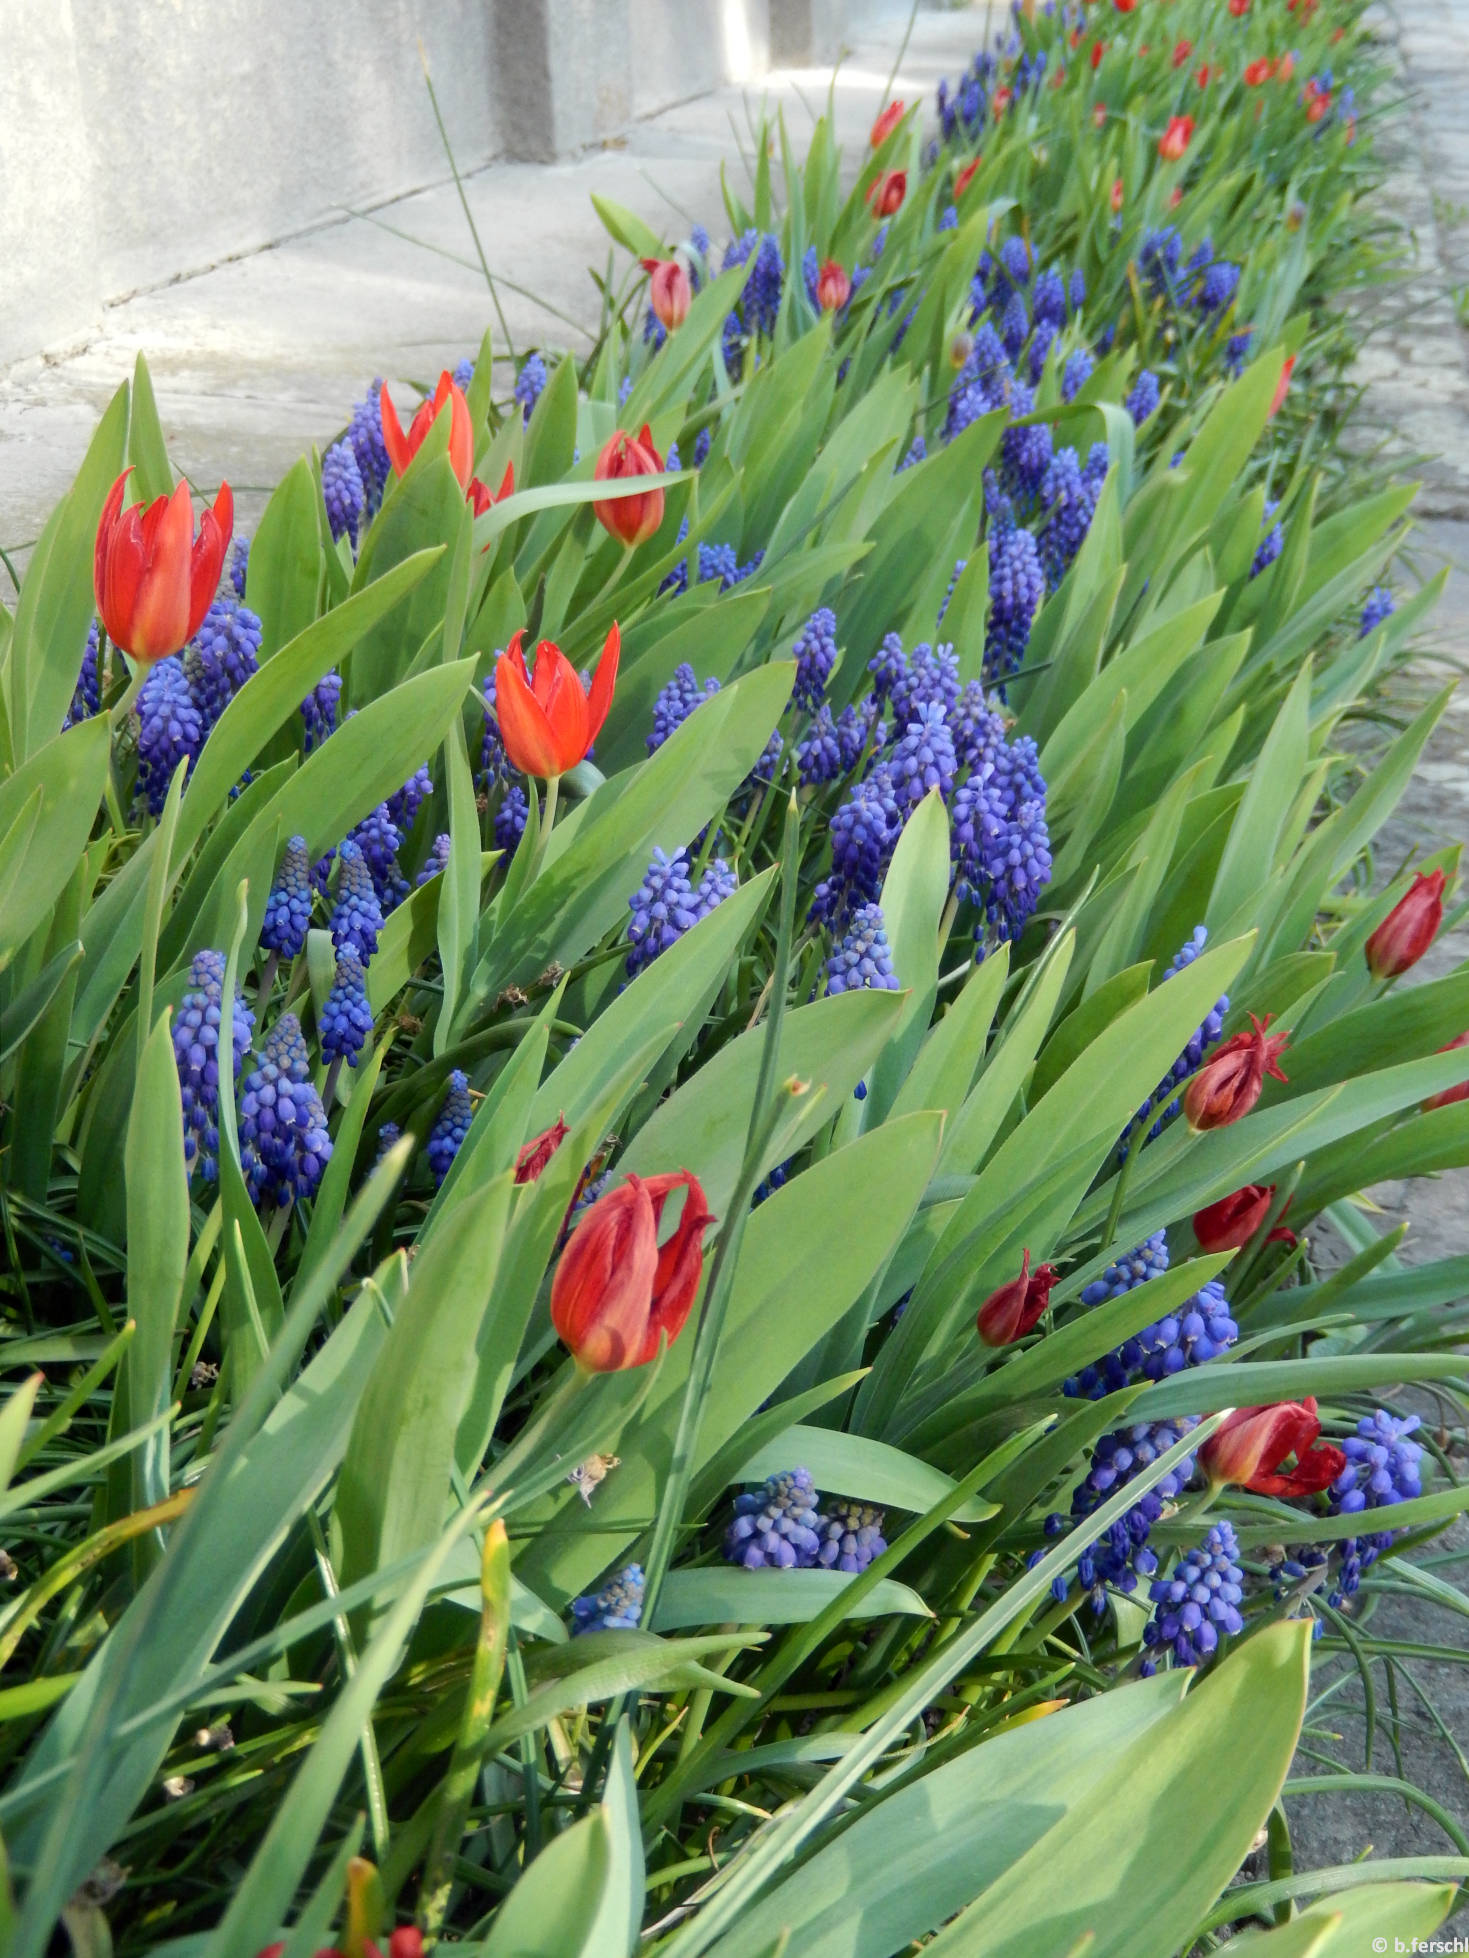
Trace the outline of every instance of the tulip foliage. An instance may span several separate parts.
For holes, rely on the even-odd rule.
[[[1444,1592],[1416,1553],[1469,1502],[1411,1406],[1426,1387],[1462,1422],[1462,1261],[1410,1264],[1363,1191],[1469,1162],[1469,970],[1420,972],[1457,898],[1454,848],[1382,875],[1372,852],[1446,703],[1418,699],[1406,655],[1437,591],[1390,592],[1411,494],[1338,446],[1350,336],[1337,296],[1384,260],[1366,115],[1377,82],[1353,4],[1120,4],[1024,17],[931,105],[890,105],[845,164],[825,119],[801,157],[783,126],[760,131],[751,198],[677,240],[598,200],[627,268],[588,359],[533,352],[501,399],[486,344],[403,420],[379,387],[331,445],[292,468],[228,558],[229,492],[188,531],[142,360],[37,544],[0,640],[0,1212],[5,1232],[6,1780],[0,1796],[8,1950],[40,1958],[60,1921],[77,1944],[227,1958],[327,1946],[409,1958],[443,1937],[500,1958],[1063,1953],[1169,1958],[1244,1923],[1240,1950],[1354,1953],[1376,1929],[1428,1936],[1469,1868],[1463,1837],[1361,1876],[1296,1867],[1291,1759],[1319,1671],[1360,1666],[1370,1720],[1393,1648],[1372,1622],[1384,1586]]]

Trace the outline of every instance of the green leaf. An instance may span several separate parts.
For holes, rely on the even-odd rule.
[[[158,498],[170,496],[175,487],[146,358],[140,349],[134,365],[128,440],[128,460],[134,470],[132,484],[140,501],[146,505]]]
[[[479,904],[482,878],[479,818],[462,717],[455,716],[443,748],[447,765],[450,814],[450,852],[438,906],[438,939],[444,990],[441,1011],[434,1030],[434,1053],[437,1058],[449,1044],[456,1024],[458,1004],[466,989],[477,957]]]
[[[1307,759],[1307,714],[1311,682],[1311,665],[1308,659],[1283,703],[1249,779],[1226,844],[1207,907],[1206,922],[1212,932],[1238,928],[1258,894],[1263,875],[1273,866],[1285,819],[1296,794]]]
[[[852,1575],[838,1571],[813,1569],[779,1570],[751,1570],[716,1565],[668,1572],[661,1588],[653,1618],[653,1630],[668,1631],[692,1625],[742,1624],[761,1625],[807,1623],[829,1608],[853,1582]],[[851,1616],[858,1619],[889,1615],[933,1616],[914,1590],[892,1579],[882,1579],[855,1604]]]
[[[806,1468],[823,1496],[838,1495],[922,1514],[946,1499],[956,1486],[951,1478],[901,1450],[884,1443],[832,1429],[796,1425],[757,1449],[730,1480],[756,1483],[796,1465]],[[998,1512],[992,1503],[974,1497],[952,1512],[955,1522],[982,1521]]]
[[[246,604],[260,617],[262,628],[261,663],[304,632],[316,618],[321,568],[321,549],[318,483],[309,462],[300,457],[271,495],[251,541],[246,578]]]
[[[1373,1941],[1380,1938],[1383,1951],[1412,1950],[1414,1940],[1429,1940],[1448,1915],[1459,1891],[1451,1884],[1364,1882],[1363,1889],[1330,1895],[1290,1923],[1268,1932],[1250,1932],[1230,1942],[1238,1958],[1355,1958],[1379,1948]],[[1360,1867],[1365,1877],[1375,1876],[1382,1866],[1374,1860]]]
[[[605,1809],[599,1807],[552,1839],[515,1885],[498,1912],[490,1936],[481,1948],[483,1958],[620,1958],[630,1949],[624,1942],[607,1943],[603,1905],[612,1879],[613,1853],[610,1824]]]
[[[90,834],[110,766],[110,729],[105,716],[97,716],[51,738],[0,785],[0,970],[47,916],[73,872]]]
[[[635,256],[661,258],[666,254],[662,239],[640,218],[621,204],[597,193],[591,193],[591,202],[604,227],[612,238]]]

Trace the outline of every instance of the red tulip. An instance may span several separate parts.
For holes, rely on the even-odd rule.
[[[1242,1248],[1253,1237],[1268,1213],[1276,1192],[1276,1185],[1247,1184],[1230,1195],[1196,1212],[1192,1220],[1194,1233],[1201,1248],[1208,1253]],[[1277,1226],[1266,1241],[1294,1240],[1294,1233]]]
[[[1114,213],[1118,213],[1123,209],[1124,195],[1124,189],[1123,182],[1121,178],[1114,180],[1111,192],[1110,199],[1111,208]]]
[[[476,517],[482,515],[495,504],[513,494],[515,488],[513,462],[507,466],[498,491],[491,492],[477,476],[472,477],[467,489],[467,498]]]
[[[1191,56],[1193,44],[1184,38],[1176,44],[1172,54],[1172,64],[1175,69],[1181,68]]]
[[[981,155],[977,155],[960,169],[955,178],[953,193],[954,201],[957,203],[981,166],[983,160]]]
[[[1275,71],[1275,62],[1269,58],[1259,58],[1247,64],[1243,72],[1243,78],[1247,86],[1256,88],[1272,77]]]
[[[550,1309],[555,1330],[583,1369],[595,1372],[616,1371],[649,1363],[657,1354],[661,1336],[673,1343],[687,1320],[702,1275],[702,1234],[714,1222],[700,1184],[689,1171],[641,1179],[634,1175],[591,1205],[573,1232],[558,1263],[552,1282]],[[657,1241],[662,1211],[669,1194],[680,1187],[687,1192],[675,1232],[661,1248]]]
[[[433,396],[420,404],[405,435],[395,409],[385,388],[380,395],[383,441],[396,476],[403,476],[440,413],[447,405],[451,415],[448,457],[457,478],[467,494],[473,469],[474,451],[472,422],[466,398],[447,370],[442,371]]]
[[[1176,161],[1182,158],[1191,140],[1195,125],[1194,118],[1186,116],[1172,116],[1163,136],[1159,139],[1158,152],[1165,161]]]
[[[605,721],[615,689],[620,648],[619,628],[612,624],[588,695],[577,672],[554,642],[541,640],[536,648],[533,680],[528,674],[522,649],[523,631],[516,633],[495,667],[496,709],[503,747],[513,767],[526,774],[543,778],[559,777],[583,760]]]
[[[1243,17],[1249,10],[1250,0],[1228,0],[1229,11],[1231,15],[1237,18]]]
[[[569,1131],[563,1119],[558,1115],[557,1121],[549,1128],[525,1144],[517,1154],[514,1180],[516,1185],[523,1185],[536,1181],[549,1163]]]
[[[1100,66],[1104,56],[1105,44],[1100,40],[1093,44],[1090,57],[1090,63],[1093,70],[1097,70]]]
[[[1304,101],[1304,108],[1307,121],[1314,124],[1320,121],[1330,111],[1332,98],[1329,92],[1308,88]]]
[[[1293,54],[1288,52],[1277,62],[1276,75],[1282,82],[1289,82],[1293,76],[1295,63]]]
[[[1329,1444],[1316,1445],[1321,1431],[1315,1398],[1311,1396],[1302,1403],[1280,1403],[1261,1408],[1241,1408],[1233,1411],[1200,1450],[1200,1460],[1213,1485],[1233,1484],[1262,1495],[1299,1496],[1325,1489],[1341,1474],[1347,1460],[1342,1450]],[[1296,1456],[1297,1468],[1281,1474],[1280,1467],[1292,1453]]]
[[[845,270],[836,260],[827,259],[820,264],[817,281],[817,296],[820,307],[825,311],[836,311],[846,304],[850,296],[851,282]]]
[[[1292,355],[1286,359],[1269,411],[1269,416],[1273,416],[1283,404],[1287,394],[1296,360],[1296,356]]]
[[[1168,208],[1176,210],[1183,200],[1183,192],[1181,187],[1175,186],[1170,193],[1168,200]]]
[[[1375,979],[1395,978],[1415,965],[1428,950],[1442,923],[1445,873],[1439,868],[1429,874],[1417,873],[1410,888],[1366,940],[1365,955],[1369,971]]]
[[[1195,80],[1198,86],[1202,89],[1206,88],[1210,79],[1211,71],[1208,65],[1204,64],[1196,71]]]
[[[655,534],[663,520],[666,493],[659,488],[636,495],[592,504],[594,514],[608,532],[630,548],[642,543]],[[619,481],[636,476],[661,474],[665,466],[652,441],[650,429],[646,423],[636,438],[619,429],[601,450],[594,473],[596,479]]]
[[[422,1958],[423,1940],[421,1931],[414,1925],[398,1927],[391,1934],[388,1941],[388,1958]],[[277,1941],[261,1949],[258,1958],[279,1958],[286,1948],[284,1941]],[[362,1958],[381,1958],[379,1947],[371,1940],[364,1940],[362,1947]],[[345,1958],[345,1954],[337,1947],[318,1948],[314,1958]]]
[[[1114,0],[1114,5],[1117,12],[1124,14],[1132,12],[1136,4],[1136,0]]]
[[[1463,1101],[1469,1100],[1469,1077],[1464,1082],[1428,1098],[1422,1105],[1423,1111],[1427,1112]],[[1437,1051],[1441,1053],[1457,1050],[1469,1046],[1469,1031],[1465,1031]]]
[[[905,112],[905,104],[899,100],[891,102],[879,113],[872,126],[870,134],[870,143],[873,150],[878,150],[902,120]]]
[[[1228,1125],[1248,1114],[1258,1100],[1266,1076],[1284,1082],[1288,1079],[1278,1067],[1277,1057],[1287,1046],[1288,1036],[1267,1034],[1271,1014],[1261,1020],[1251,1013],[1252,1030],[1239,1032],[1223,1043],[1191,1078],[1182,1101],[1189,1127],[1197,1131]]]
[[[216,591],[233,524],[233,495],[227,483],[222,483],[212,509],[205,509],[195,537],[189,487],[181,483],[170,496],[158,498],[145,509],[137,505],[121,509],[130,469],[120,474],[109,492],[98,524],[94,557],[94,591],[98,612],[110,640],[140,663],[152,663],[179,651],[198,630]]]
[[[1107,118],[1107,111],[1105,105],[1099,103],[1093,106],[1092,117],[1095,127],[1099,130],[1105,126]]]
[[[692,289],[688,273],[680,261],[643,258],[640,262],[650,277],[649,298],[654,315],[667,332],[675,330],[687,318],[692,298]]]
[[[979,1336],[986,1344],[997,1347],[1007,1345],[1031,1330],[1048,1306],[1050,1293],[1059,1275],[1051,1264],[1041,1264],[1033,1276],[1029,1272],[1029,1249],[1024,1252],[1020,1276],[997,1288],[980,1308],[977,1321]]]
[[[867,193],[867,201],[874,215],[882,220],[888,218],[896,213],[903,203],[906,192],[906,172],[901,170],[883,172],[872,184]]]
[[[1013,99],[1013,92],[1008,86],[1002,85],[994,90],[991,100],[992,113],[997,120],[1007,110]]]

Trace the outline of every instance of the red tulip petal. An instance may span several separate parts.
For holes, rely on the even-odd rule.
[[[190,611],[190,568],[193,538],[193,516],[188,485],[181,483],[170,498],[156,500],[142,519],[143,567],[131,624],[133,644],[126,649],[140,659],[155,660],[175,653],[187,642]]]
[[[518,771],[544,778],[560,772],[551,728],[525,677],[523,657],[519,654],[518,637],[496,666],[496,713],[507,758]]]
[[[617,677],[620,651],[620,634],[618,624],[614,621],[608,632],[601,657],[593,677],[588,705],[588,743],[594,742],[606,720],[612,701]]]
[[[399,476],[404,475],[411,457],[397,412],[385,387],[380,390],[380,415],[383,440],[394,473]]]
[[[451,421],[448,453],[451,465],[462,487],[467,487],[473,471],[474,455],[473,425],[466,398],[460,389],[451,382],[449,390]]]
[[[94,593],[99,610],[103,609],[107,588],[107,568],[124,494],[132,468],[131,464],[117,478],[107,496],[97,529],[94,557]]]

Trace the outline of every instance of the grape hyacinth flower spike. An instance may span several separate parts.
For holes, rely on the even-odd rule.
[[[735,1498],[734,1516],[725,1533],[724,1554],[728,1561],[749,1569],[772,1568],[783,1570],[814,1567],[823,1550],[818,1499],[808,1471],[800,1467],[770,1477],[756,1490],[743,1492]]]

